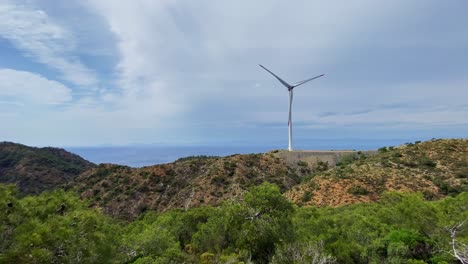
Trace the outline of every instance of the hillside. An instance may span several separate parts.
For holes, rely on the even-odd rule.
[[[102,207],[107,214],[126,219],[132,219],[148,209],[162,211],[172,208],[184,208],[195,207],[202,204],[217,205],[222,201],[238,196],[250,187],[266,182],[275,183],[284,192],[300,182],[300,177],[311,172],[308,168],[301,168],[295,169],[286,165],[284,161],[271,154],[251,154],[247,155],[236,155],[225,157],[209,157],[203,156],[183,158],[171,163],[140,168],[132,168],[124,166],[108,164],[102,164],[80,175],[67,187],[76,189],[82,198],[90,199],[94,206]]]
[[[64,184],[86,170],[91,168],[96,165],[83,159],[77,155],[73,154],[62,149],[49,147],[43,148],[37,148],[9,142],[0,142],[0,182],[5,183],[15,183],[23,193],[31,194],[54,188]]]
[[[325,205],[336,206],[360,202],[366,202],[378,200],[384,191],[399,191],[422,192],[427,199],[436,199],[455,194],[468,191],[468,139],[453,139],[451,140],[434,140],[403,145],[398,147],[380,148],[378,154],[372,156],[362,155],[355,155],[343,160],[341,165],[327,171],[312,174],[300,184],[285,194],[287,198],[300,205],[314,205],[321,206]]]
[[[78,156],[61,149],[53,148],[35,148],[13,143],[0,143],[0,183],[16,183],[23,193],[36,193],[58,187],[75,190],[84,199],[88,199],[93,207],[100,207],[109,215],[128,220],[134,219],[142,213],[148,210],[166,211],[173,208],[190,208],[202,205],[218,205],[223,201],[239,196],[251,187],[266,182],[277,184],[287,198],[299,205],[338,206],[353,203],[375,201],[380,199],[382,193],[386,191],[421,191],[427,199],[437,199],[462,192],[468,191],[468,140],[463,139],[434,140],[395,147],[382,148],[377,152],[349,152],[318,153],[312,152],[287,154],[276,151],[263,154],[235,155],[224,157],[214,157],[200,156],[183,158],[171,163],[138,168],[109,164],[94,165]],[[328,160],[332,153],[333,159],[330,165]],[[336,161],[338,166],[332,167]]]

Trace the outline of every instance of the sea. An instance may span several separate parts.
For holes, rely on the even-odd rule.
[[[65,149],[82,157],[85,159],[97,164],[104,163],[108,163],[124,165],[132,167],[141,167],[172,162],[183,157],[204,155],[209,156],[227,156],[237,154],[262,153],[277,149],[286,149],[285,144],[272,143],[270,144],[253,144],[217,145],[201,145],[179,146],[157,145],[146,145],[112,146],[78,147],[65,147]],[[400,145],[410,141],[400,140],[402,139],[380,140],[322,140],[303,142],[295,145],[296,149],[309,150],[374,150],[384,146],[391,146]]]

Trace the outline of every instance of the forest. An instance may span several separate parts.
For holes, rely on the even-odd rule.
[[[90,207],[89,201],[82,201],[76,193],[59,190],[44,192],[38,195],[23,196],[14,185],[0,185],[0,251],[0,263],[230,263],[459,263],[456,257],[466,257],[468,240],[468,192],[436,201],[426,201],[422,193],[385,192],[378,202],[353,204],[337,207],[298,207],[284,197],[276,185],[267,182],[250,188],[243,194],[223,202],[220,206],[202,206],[184,209],[173,209],[163,212],[149,211],[133,221],[119,220],[105,215],[98,209]]]

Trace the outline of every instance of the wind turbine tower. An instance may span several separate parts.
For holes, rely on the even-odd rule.
[[[263,65],[259,64],[260,68],[261,67],[272,75],[281,83],[288,89],[289,95],[289,112],[288,123],[289,137],[288,150],[291,151],[293,150],[292,145],[292,109],[293,93],[293,89],[298,86],[306,83],[310,81],[318,78],[324,76],[324,74],[319,75],[312,78],[301,81],[296,83],[292,85],[289,84],[276,75],[265,67]]]

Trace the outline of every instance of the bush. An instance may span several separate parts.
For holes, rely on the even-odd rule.
[[[215,255],[211,253],[207,252],[206,252],[202,254],[201,253],[200,259],[200,263],[203,264],[215,264]]]
[[[314,171],[317,172],[323,172],[328,170],[329,169],[329,165],[328,161],[324,162],[325,161],[318,160],[315,165],[314,167]]]
[[[311,197],[312,197],[312,193],[309,191],[305,191],[301,199],[303,201],[301,202],[306,202],[310,201]]]
[[[336,165],[339,166],[344,166],[350,164],[359,159],[359,156],[353,153],[354,154],[347,154],[342,156],[340,160]]]
[[[378,149],[379,154],[380,153],[384,153],[388,151],[387,147],[382,147]]]
[[[360,185],[353,185],[348,189],[348,193],[358,196],[359,195],[365,195],[369,194],[369,191],[364,187]]]
[[[419,161],[419,163],[420,165],[427,168],[432,168],[436,167],[437,163],[426,157],[425,157],[423,158]]]

